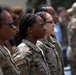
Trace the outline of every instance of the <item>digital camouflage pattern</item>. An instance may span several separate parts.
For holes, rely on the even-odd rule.
[[[54,35],[50,35],[48,38],[48,41],[54,45],[59,57],[61,64],[62,68],[61,66],[62,70],[63,75],[64,75],[64,63],[62,51],[62,47],[59,41],[57,41],[56,37]]]
[[[71,59],[72,61],[75,57],[76,60],[76,19],[74,19],[69,23],[68,28],[68,39],[69,45],[71,48],[72,52],[73,56],[72,54],[72,59]]]
[[[1,67],[0,68],[0,75],[4,75],[3,74]]]
[[[62,75],[62,68],[61,64],[57,51],[55,50],[55,46],[52,44],[47,40],[46,41],[42,39],[41,39],[37,41],[37,46],[39,47],[44,51],[45,57],[48,63],[50,70],[50,72],[54,75]]]
[[[43,51],[38,48],[36,47],[38,46],[36,46],[29,41],[27,40],[23,40],[23,41],[18,47],[15,51],[14,55],[13,56],[14,60],[16,64],[19,68],[19,69],[21,72],[21,74],[19,75],[52,75],[50,72],[49,67],[48,69],[48,65],[44,56],[44,55]]]
[[[76,18],[73,18],[71,22],[69,23],[68,28],[68,40],[70,48],[68,48],[67,53],[68,51],[67,56],[68,57],[71,57],[69,58],[68,58],[71,66],[72,71],[72,75],[76,75]],[[70,52],[70,55],[69,54]],[[69,56],[68,56],[68,55],[69,55]]]
[[[0,46],[0,75],[19,75],[19,72],[17,68],[13,62],[13,60],[12,60],[10,55],[8,49],[5,47]]]

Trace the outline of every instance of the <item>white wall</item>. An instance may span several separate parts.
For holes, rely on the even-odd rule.
[[[25,11],[26,7],[25,5],[27,0],[0,0],[0,4],[9,5],[11,7],[17,6],[21,6]]]

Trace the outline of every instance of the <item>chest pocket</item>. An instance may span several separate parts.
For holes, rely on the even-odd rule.
[[[32,75],[34,72],[34,75],[49,75],[48,72],[48,70],[45,62],[44,61],[44,60],[40,53],[36,54],[38,53],[34,53],[32,59],[33,60],[29,63],[31,63],[30,67],[31,69],[30,70],[30,74]]]

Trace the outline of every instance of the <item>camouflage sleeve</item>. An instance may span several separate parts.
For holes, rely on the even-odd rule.
[[[20,72],[20,75],[29,75],[28,72],[28,66],[26,60],[23,59],[25,58],[20,59],[16,58],[18,59],[14,60],[16,65],[18,68]]]
[[[13,59],[20,72],[20,75],[29,75],[29,59],[31,58],[28,58],[28,53],[30,52],[27,53],[26,54],[24,49],[21,50],[16,50],[16,51],[13,55]]]
[[[74,60],[73,59],[73,54],[72,50],[70,46],[68,46],[66,54],[68,61]]]
[[[0,75],[3,75],[3,70],[2,72],[1,63],[0,65]],[[0,53],[0,63],[1,61],[1,51]]]
[[[1,67],[0,68],[0,75],[4,75],[3,74]]]

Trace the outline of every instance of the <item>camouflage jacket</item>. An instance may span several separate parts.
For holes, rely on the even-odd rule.
[[[61,62],[63,68],[64,68],[63,57],[61,43],[60,45],[59,41],[56,40],[55,35],[54,37],[50,36],[48,37],[48,41],[54,45],[59,56],[59,58]]]
[[[62,47],[59,41],[58,42],[54,35],[53,36],[49,36],[48,39],[48,41],[54,45],[59,57],[61,63],[63,74],[64,72],[64,63],[62,51]]]
[[[37,46],[38,46],[44,51],[45,57],[48,63],[50,70],[50,72],[54,75],[62,75],[62,68],[61,64],[57,51],[55,49],[54,45],[47,41],[49,40],[46,40],[46,41],[42,39],[38,41],[37,42]]]
[[[3,74],[1,67],[0,68],[0,75],[4,75]]]
[[[13,60],[11,58],[10,54],[7,52],[9,52],[7,48],[5,47],[0,46],[0,75],[2,74],[3,75],[19,75],[19,72],[17,68],[13,62]]]
[[[76,18],[72,19],[73,20],[69,23],[68,28],[68,41],[70,46],[72,50],[73,57],[76,58]]]
[[[13,54],[13,58],[16,64],[19,68],[19,69],[21,72],[21,74],[19,75],[51,75],[50,71],[48,67],[48,65],[44,56],[44,55],[43,51],[37,48],[37,46],[36,46],[29,41],[27,40],[23,40],[22,42],[15,51],[14,56]]]
[[[69,44],[72,48],[76,48],[76,19],[74,19],[69,23],[68,28],[68,36]]]

